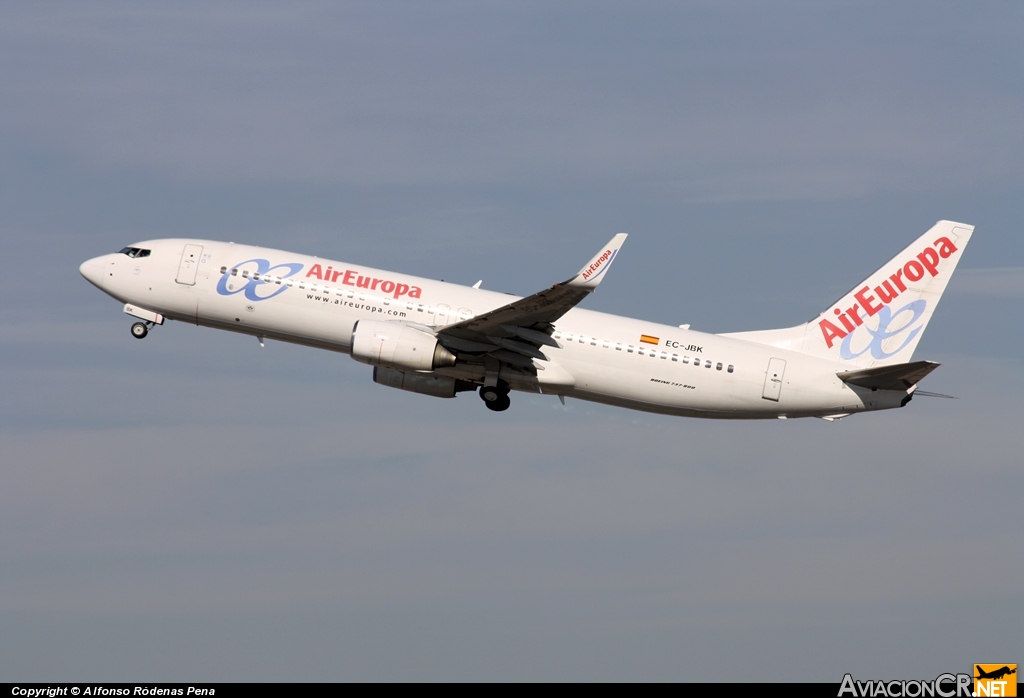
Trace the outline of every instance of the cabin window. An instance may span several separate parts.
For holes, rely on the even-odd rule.
[[[660,358],[664,360],[668,358],[668,354],[665,352],[661,352],[660,354]]]
[[[233,268],[232,270],[231,268],[231,275],[233,276],[237,276],[238,274],[238,270],[237,268]]]
[[[671,359],[673,362],[677,362],[679,357],[678,356],[677,354],[673,354],[671,355]]]
[[[619,343],[615,343],[615,350],[617,351],[621,351],[622,349],[622,345]]]
[[[723,364],[720,362],[716,364],[716,370],[721,371],[723,368]]]
[[[729,366],[728,364],[727,371],[729,373],[733,373],[734,371],[734,366],[730,364]]]
[[[711,360],[706,360],[705,367],[710,369],[711,368],[712,364]]]
[[[243,270],[242,273],[242,278],[249,278],[249,274],[248,270]]]
[[[605,348],[610,348],[610,343],[607,341],[602,341],[602,347]]]
[[[220,273],[222,274],[226,274],[227,272],[227,267],[221,267]]]
[[[596,346],[597,344],[597,339],[595,338],[591,338],[590,344],[592,345],[590,346]]]
[[[252,275],[252,279],[258,281],[261,279],[260,274],[257,272]]]
[[[634,347],[631,345],[627,345],[627,353],[633,353],[634,351]]]

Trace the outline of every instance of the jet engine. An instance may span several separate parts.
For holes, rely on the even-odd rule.
[[[373,375],[374,382],[390,387],[427,395],[444,398],[454,398],[457,392],[475,390],[475,385],[470,382],[439,375],[400,371],[382,367],[375,367]]]
[[[359,320],[353,329],[351,340],[351,354],[353,359],[368,364],[405,371],[429,371],[454,365],[456,357],[438,342],[437,338],[426,330],[422,330],[401,322]]]

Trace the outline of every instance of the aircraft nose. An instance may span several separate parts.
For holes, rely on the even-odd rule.
[[[108,256],[104,256],[93,258],[82,263],[79,268],[80,272],[89,282],[98,287],[102,288],[104,277],[105,263]]]

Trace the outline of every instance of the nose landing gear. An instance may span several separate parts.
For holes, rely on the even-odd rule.
[[[488,409],[494,411],[498,412],[507,410],[510,405],[510,399],[508,395],[509,390],[494,386],[484,386],[480,388],[479,394]]]
[[[132,336],[138,339],[143,339],[148,335],[149,327],[153,326],[153,323],[137,322],[132,325],[130,329]]]

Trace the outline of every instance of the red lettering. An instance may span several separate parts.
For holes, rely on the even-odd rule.
[[[398,299],[397,298],[408,293],[409,291],[409,287],[408,285],[400,283],[396,285],[395,291],[394,298]]]
[[[340,276],[344,273],[340,271],[334,271],[331,279],[332,283],[336,283],[339,276]]]
[[[832,348],[834,339],[843,339],[847,333],[843,331],[827,320],[822,320],[819,324],[823,334],[824,339],[828,348]]]
[[[858,312],[860,308],[856,303],[851,308],[847,309],[845,315],[851,318],[857,326],[863,325],[863,321],[860,317]]]
[[[410,297],[419,299],[421,296],[422,289],[418,287],[414,286],[410,289],[409,295]]]
[[[904,266],[903,270],[904,274],[908,281],[915,282],[923,278],[924,274],[924,269],[921,264],[915,260],[911,260]]]
[[[875,306],[871,303],[876,299],[870,293],[868,287],[865,286],[854,294],[854,296],[859,302],[868,315],[870,317],[877,313],[883,306]],[[858,320],[858,326],[860,323]]]
[[[900,278],[903,273],[903,269],[898,269],[890,278],[898,288],[900,292],[906,291],[907,288]]]
[[[355,272],[351,270],[346,270],[343,277],[342,282],[343,284],[352,286],[354,285],[353,278],[355,276]]]
[[[385,281],[380,285],[380,290],[384,293],[392,293],[395,288],[395,283],[391,281]]]
[[[925,248],[925,250],[917,256],[917,257],[932,276],[936,276],[938,272],[937,267],[939,260],[938,254],[932,248]]]
[[[941,237],[933,243],[935,246],[939,247],[939,254],[944,260],[957,251],[957,247],[946,237]]]
[[[382,280],[374,278],[372,282],[371,290],[376,290],[378,285],[379,284],[380,284]]]
[[[318,279],[322,280],[322,270],[320,264],[314,264],[309,271],[306,276],[307,278],[315,276]]]
[[[886,280],[883,285],[875,288],[875,292],[884,305],[889,303],[899,294],[892,289],[888,280]]]
[[[593,263],[584,271],[582,275],[585,280],[589,278],[593,273],[599,269],[604,262],[608,259],[611,254],[611,250],[606,250],[598,260]]]
[[[360,288],[368,288],[371,282],[371,277],[365,277],[361,276],[358,276],[356,286]]]
[[[846,317],[839,308],[834,309],[834,313],[838,316],[840,321],[846,329],[847,331],[852,332],[854,329],[854,327],[850,320]]]

